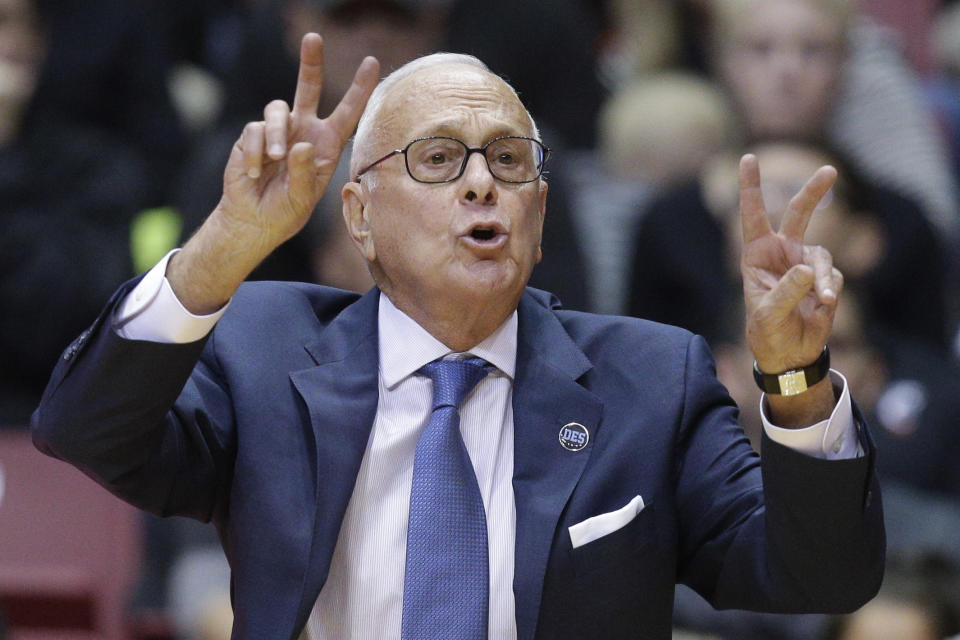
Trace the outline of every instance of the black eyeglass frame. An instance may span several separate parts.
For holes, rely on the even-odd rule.
[[[459,139],[448,136],[425,136],[411,141],[404,148],[395,149],[367,166],[357,173],[357,177],[354,181],[359,183],[362,176],[377,165],[386,160],[398,154],[403,154],[405,167],[408,174],[414,181],[424,184],[443,184],[455,181],[462,176],[472,153],[480,153],[484,159],[491,174],[494,178],[502,182],[512,184],[524,184],[532,182],[538,179],[542,176],[546,163],[552,150],[535,138],[520,136],[500,136],[492,139],[481,147],[472,148]],[[460,143],[467,151],[458,171],[453,177],[440,181],[427,181],[416,178],[410,168],[407,153],[410,147],[419,142],[438,139],[443,140],[450,140]],[[492,144],[505,139],[514,139],[530,141],[538,145],[542,151],[542,158],[537,169],[537,173],[532,179],[519,181],[513,180],[507,180],[497,176],[490,166],[489,160],[486,156],[486,149]]]

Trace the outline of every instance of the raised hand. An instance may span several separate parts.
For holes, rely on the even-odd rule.
[[[168,265],[166,275],[176,295],[186,308],[195,313],[208,313],[222,306],[251,271],[278,246],[299,231],[307,221],[331,180],[346,141],[352,133],[379,78],[379,65],[373,57],[366,57],[357,70],[352,84],[331,114],[322,120],[317,114],[322,90],[323,42],[319,35],[311,33],[304,36],[301,45],[299,75],[292,109],[283,101],[275,100],[264,108],[264,120],[247,124],[231,152],[224,174],[223,196],[217,206],[198,231]]]
[[[249,227],[241,234],[249,238],[254,231],[267,253],[300,230],[308,219],[331,179],[346,141],[352,133],[378,80],[379,66],[374,58],[368,56],[357,70],[353,83],[329,117],[322,119],[317,114],[322,90],[323,42],[319,35],[311,33],[304,36],[301,46],[299,74],[292,110],[286,102],[277,99],[264,108],[264,120],[247,124],[232,150],[224,175],[224,193],[218,209],[225,223]]]
[[[831,166],[821,167],[790,202],[777,232],[771,228],[762,198],[759,166],[755,155],[746,155],[741,159],[739,180],[743,247],[741,265],[747,316],[747,340],[761,370],[770,373],[778,373],[813,363],[821,353],[830,333],[839,295],[843,286],[843,276],[833,265],[830,253],[823,248],[804,244],[804,234],[813,211],[835,181],[838,172]]]

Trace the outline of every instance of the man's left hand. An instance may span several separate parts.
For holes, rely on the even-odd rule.
[[[832,166],[821,167],[792,199],[776,232],[771,227],[763,201],[757,157],[748,154],[741,159],[739,176],[740,190],[740,208],[743,236],[741,267],[746,307],[746,323],[747,341],[761,370],[768,373],[779,373],[811,364],[819,357],[829,337],[839,296],[843,286],[843,275],[833,266],[831,254],[824,248],[804,244],[804,235],[810,218],[820,201],[835,182],[838,173]],[[820,393],[806,392],[792,399],[771,397],[771,401],[787,401],[795,405],[808,404],[828,397],[822,388]],[[829,389],[829,378],[820,386]]]

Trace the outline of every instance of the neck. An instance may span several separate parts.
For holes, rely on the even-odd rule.
[[[520,295],[504,301],[501,295],[498,300],[474,300],[460,304],[448,299],[438,301],[436,297],[414,300],[381,288],[394,305],[416,322],[435,338],[455,352],[464,352],[472,348],[494,333],[509,317],[516,310]]]

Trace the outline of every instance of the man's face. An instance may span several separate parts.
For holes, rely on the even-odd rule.
[[[754,2],[727,35],[727,42],[721,44],[720,72],[742,112],[749,130],[755,137],[780,136],[811,136],[821,132],[827,121],[835,88],[841,72],[844,34],[836,19],[806,0],[763,0]]]
[[[380,286],[398,306],[423,306],[425,301],[443,301],[453,305],[491,305],[514,309],[534,266],[539,260],[547,183],[540,180],[523,184],[503,183],[492,176],[482,154],[472,153],[462,176],[449,183],[423,184],[408,176],[402,154],[382,162],[360,179],[368,235],[359,242]],[[526,111],[502,80],[479,69],[463,65],[444,65],[425,69],[400,81],[388,94],[379,114],[376,139],[369,154],[371,161],[420,137],[447,136],[459,139],[472,148],[481,147],[494,138],[505,135],[532,136],[532,127]]]
[[[6,109],[23,107],[33,94],[45,46],[44,39],[36,20],[32,2],[25,0],[0,0],[0,108]]]

